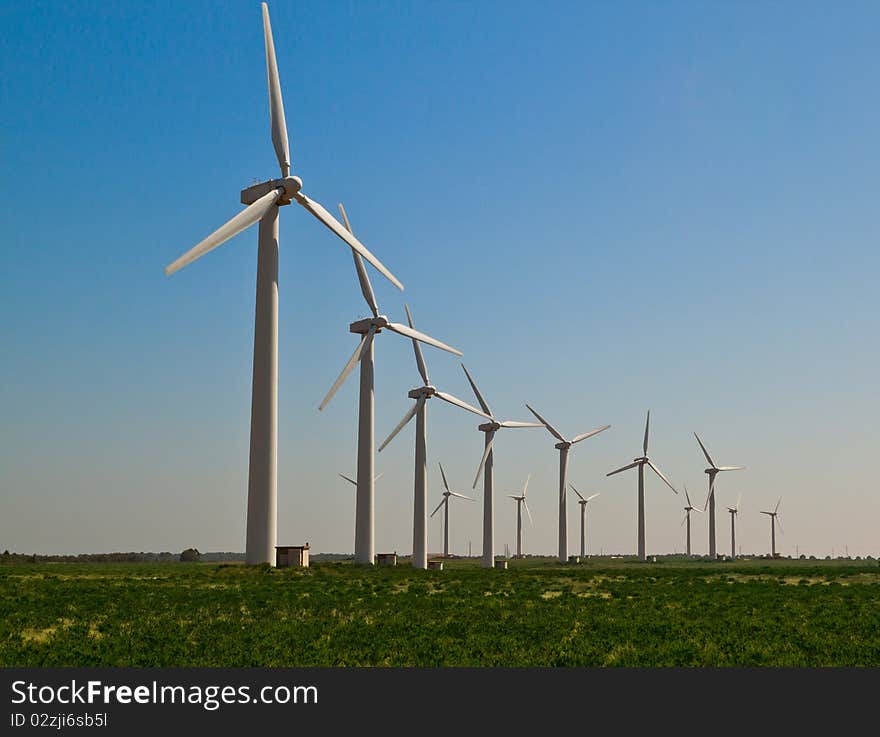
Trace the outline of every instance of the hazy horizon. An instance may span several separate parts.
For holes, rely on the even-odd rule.
[[[588,552],[636,551],[636,471],[604,475],[640,455],[646,410],[651,410],[651,457],[681,493],[646,472],[647,555],[684,550],[684,483],[700,508],[708,490],[696,430],[718,464],[748,467],[717,478],[717,552],[730,553],[729,507],[742,494],[736,537],[744,552],[770,552],[769,510],[781,499],[777,553],[877,555],[880,505],[872,463],[878,443],[878,191],[880,163],[876,4],[780,4],[434,3],[334,3],[309,7],[269,3],[294,167],[308,193],[332,211],[343,201],[356,234],[407,286],[402,294],[368,266],[382,313],[402,322],[407,301],[417,328],[464,351],[463,361],[500,419],[531,420],[526,401],[569,437],[608,423],[612,428],[572,448],[568,477],[584,494],[602,492],[588,510]],[[163,2],[148,5],[34,2],[3,7],[1,170],[4,269],[0,275],[0,548],[30,553],[244,549],[256,257],[255,227],[169,278],[162,268],[240,210],[239,190],[278,171],[270,139],[260,7],[258,2]],[[278,544],[310,544],[315,553],[353,550],[355,489],[337,475],[355,473],[357,376],[353,374],[322,413],[316,408],[357,344],[347,325],[367,314],[347,247],[300,208],[283,207],[280,216]],[[515,546],[515,494],[531,473],[528,500],[536,526],[523,528],[523,552],[553,554],[556,548],[558,454],[548,431],[500,430],[495,443],[495,554]],[[481,549],[482,483],[470,489],[484,444],[477,417],[436,400],[428,403],[428,513],[441,501],[440,461],[453,488],[478,500],[450,504],[451,553]],[[413,425],[376,456],[376,551],[412,550]],[[385,332],[376,338],[376,445],[411,406],[405,392],[420,383],[409,341]],[[456,357],[425,347],[432,383],[473,404],[475,400]],[[569,497],[569,553],[579,553],[579,506]],[[442,513],[429,520],[428,549],[442,551]],[[705,517],[693,521],[693,553],[707,553]]]

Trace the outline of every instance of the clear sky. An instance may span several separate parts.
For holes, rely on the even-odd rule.
[[[403,294],[370,269],[382,311],[401,321],[405,299],[419,328],[459,348],[495,413],[509,419],[528,419],[526,400],[569,436],[609,422],[613,428],[573,448],[569,478],[585,492],[602,492],[590,509],[590,550],[631,554],[636,546],[636,474],[604,475],[639,454],[646,409],[652,409],[651,455],[672,481],[706,500],[705,462],[691,432],[698,431],[719,463],[749,467],[718,478],[718,550],[729,550],[728,506],[743,494],[737,536],[745,553],[769,550],[769,522],[759,512],[782,498],[781,553],[877,555],[878,341],[880,60],[877,3],[565,2],[274,2],[270,4],[295,172],[310,195],[332,210],[343,200],[358,235],[406,285]],[[250,230],[169,278],[162,268],[239,210],[239,189],[279,174],[270,140],[260,6],[248,2],[32,2],[0,4],[0,229],[0,548],[43,553],[127,550],[244,550],[257,229]],[[280,280],[279,543],[311,542],[313,551],[353,551],[354,489],[336,475],[355,471],[356,373],[321,414],[316,407],[355,346],[347,323],[367,314],[347,248],[299,207],[282,208]],[[557,455],[550,434],[537,429],[500,433],[496,443],[496,488],[514,494],[530,472],[529,500],[536,526],[525,530],[525,551],[552,554],[556,548]],[[434,400],[428,415],[429,509],[440,500],[439,459],[456,489],[468,492],[483,446],[477,418]],[[411,550],[413,427],[409,425],[377,459],[377,550]],[[383,333],[376,347],[376,436],[380,442],[410,405],[405,392],[419,382],[409,341]],[[682,499],[650,475],[646,492],[648,554],[683,550]],[[459,503],[451,511],[453,553],[481,549],[481,504]],[[474,402],[456,357],[425,348],[434,384]],[[497,552],[514,543],[515,502],[501,498],[496,511]],[[429,523],[430,551],[441,547],[440,514]],[[695,552],[707,550],[705,519],[694,530]],[[569,540],[575,552],[578,510],[571,497]]]

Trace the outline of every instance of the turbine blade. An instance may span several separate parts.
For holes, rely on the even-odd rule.
[[[699,437],[695,431],[694,435],[698,442],[709,464],[712,468],[716,468],[714,463],[704,445]]]
[[[570,487],[581,500],[586,501],[586,500],[576,488],[573,483],[569,483]]]
[[[708,507],[708,504],[714,493],[714,475],[710,475],[709,490],[707,495],[706,502],[705,500],[703,511],[706,511]]]
[[[522,502],[525,509],[529,518],[530,526],[534,528],[532,517],[527,503],[525,499],[523,499]]]
[[[780,497],[774,509],[774,514],[777,513],[778,513],[778,509],[781,503],[781,497]]]
[[[385,327],[390,330],[404,336],[420,341],[461,357],[462,352],[450,346],[419,331],[398,323],[388,323]]]
[[[374,317],[378,317],[379,311],[373,290],[361,256],[352,248],[352,254],[362,294],[372,312]],[[353,230],[348,219],[347,214],[342,203],[339,203],[339,208],[345,228],[353,235]]]
[[[402,419],[378,449],[380,453],[409,421],[414,417],[425,401],[424,396],[420,396],[413,406],[407,412]]]
[[[267,3],[263,2],[262,9],[268,85],[270,115],[271,135],[273,144],[283,177],[289,176],[290,168],[289,142],[285,119],[280,83]]]
[[[419,345],[417,341],[414,339],[412,340],[417,366],[424,383],[426,386],[430,383],[426,365]],[[412,317],[408,305],[406,303],[405,308],[409,325],[410,328],[414,328]]]
[[[606,425],[591,431],[579,435],[574,438],[570,443],[574,444],[593,436],[610,428],[610,425]]]
[[[476,500],[472,498],[462,494],[455,492],[450,492],[450,495],[455,497],[464,499],[470,501],[474,501]]]
[[[449,491],[449,488],[446,477],[445,478],[445,473],[442,467],[442,464],[438,462],[438,464],[440,468],[442,478],[444,486],[447,491]]]
[[[346,474],[339,473],[340,478],[341,477],[353,485],[357,486],[357,482],[351,478],[345,475]]]
[[[644,455],[647,456],[648,448],[649,431],[650,415],[650,410],[648,410],[647,414],[643,445]]]
[[[742,496],[741,492],[738,496],[736,504],[734,507],[734,510],[738,511],[739,506],[741,502]]]
[[[255,201],[166,267],[165,274],[170,275],[207,253],[260,220],[275,204],[285,189],[279,187],[267,193]]]
[[[528,422],[512,421],[503,421],[498,423],[501,427],[506,428],[520,428],[541,427],[545,426],[541,423]]]
[[[435,396],[447,402],[469,411],[480,416],[489,419],[493,419],[480,410],[453,396],[447,393],[439,391],[435,391]]]
[[[398,288],[403,290],[403,285],[360,241],[340,224],[320,203],[307,197],[301,190],[292,195],[295,200],[304,207],[326,226],[360,255],[369,262],[381,273]]]
[[[726,471],[743,470],[747,467],[739,466],[723,466],[721,467],[717,467],[718,472],[719,471]]]
[[[380,479],[384,474],[384,472],[381,472],[375,476],[374,479],[374,483]]]
[[[693,507],[693,505],[689,497],[689,495],[687,489],[685,484],[684,489],[687,503],[689,507]]]
[[[648,459],[647,463],[652,469],[669,487],[673,492],[677,494],[677,491],[668,479],[657,467],[654,463],[649,460]]]
[[[492,413],[489,407],[474,381],[463,363],[461,365],[464,371],[472,389],[481,407],[486,414],[491,416]]]
[[[525,482],[522,495],[524,500],[526,494],[530,479],[530,473],[529,473]]]
[[[444,499],[438,505],[431,514],[430,517],[433,517],[436,512],[442,507],[445,502],[446,504],[446,497],[444,497]]]
[[[513,495],[508,495],[509,498],[519,501],[520,497]]]
[[[526,405],[530,412],[547,428],[549,432],[562,442],[566,442],[565,438],[551,425],[539,414],[532,408],[526,403]]]
[[[778,517],[778,515],[774,515],[775,521],[779,527],[781,535],[785,533],[781,524],[781,520]]]
[[[685,515],[685,516],[682,521],[680,527],[684,525],[687,520],[688,516],[687,512]]]
[[[601,494],[600,493],[596,493],[587,498],[585,501],[588,502],[597,497]]]
[[[492,446],[494,442],[494,431],[490,440],[485,446],[484,451],[473,482],[472,489],[475,489],[480,475],[484,467],[488,457],[492,449]]]
[[[362,356],[369,348],[368,343],[372,342],[375,331],[375,327],[371,326],[367,334],[362,337],[360,342],[323,400],[319,406],[319,411],[322,411],[348,377]]]
[[[606,474],[606,476],[610,476],[636,467],[639,465],[639,462],[635,462],[622,467],[617,469],[613,471]]]

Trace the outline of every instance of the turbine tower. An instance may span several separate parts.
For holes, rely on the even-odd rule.
[[[526,403],[527,407],[552,435],[561,441],[554,446],[560,453],[559,472],[559,511],[558,554],[560,563],[567,563],[567,510],[566,499],[568,454],[571,447],[575,444],[608,429],[611,425],[606,425],[596,429],[576,436],[571,441],[567,440],[551,425]]]
[[[741,494],[739,494],[735,507],[728,507],[727,509],[731,516],[731,559],[736,559],[735,536],[735,523],[738,512],[739,505],[741,501]]]
[[[492,422],[480,424],[477,429],[484,433],[484,451],[473,482],[472,488],[476,488],[481,470],[484,474],[483,524],[483,549],[481,566],[485,568],[494,568],[494,516],[493,503],[494,457],[493,445],[496,431],[503,428],[543,427],[538,423],[513,421],[500,421],[495,419],[486,401],[465,366],[461,364],[477,400],[484,412],[492,418]]]
[[[304,194],[300,177],[290,175],[291,161],[279,77],[267,4],[262,2],[263,27],[268,81],[271,136],[282,177],[251,186],[241,192],[241,202],[247,207],[183,255],[166,267],[165,274],[172,274],[259,221],[249,467],[247,513],[246,564],[275,563],[277,491],[277,404],[279,207],[296,201],[399,288],[404,287],[383,264],[321,205]]]
[[[770,515],[771,521],[771,557],[776,558],[775,537],[775,525],[778,524],[780,528],[780,532],[783,532],[781,522],[778,518],[778,511],[781,501],[781,497],[780,497],[773,511],[761,511],[762,514]]]
[[[440,467],[441,474],[445,490],[443,494],[443,499],[429,516],[433,517],[440,508],[445,506],[444,513],[444,547],[443,558],[449,558],[449,501],[450,497],[455,497],[464,499],[470,501],[476,501],[470,497],[450,490],[441,464],[437,463]]]
[[[428,344],[457,355],[461,352],[431,337],[402,324],[390,322],[385,315],[380,315],[375,296],[361,257],[356,251],[352,250],[355,265],[362,294],[373,316],[350,324],[349,331],[361,336],[359,344],[319,406],[319,410],[323,410],[353,370],[356,364],[360,363],[360,388],[359,399],[357,481],[355,540],[355,564],[373,564],[375,555],[374,510],[375,489],[373,476],[374,466],[374,336],[384,329]],[[344,208],[340,202],[339,208],[346,228],[351,234],[351,227]]]
[[[709,490],[704,511],[708,508],[709,515],[708,519],[709,529],[709,555],[713,560],[716,556],[715,512],[715,501],[714,492],[715,478],[719,472],[741,470],[745,468],[741,466],[717,466],[712,459],[698,435],[694,431],[694,434],[710,467],[706,468],[704,472],[708,475],[708,486]]]
[[[685,517],[682,522],[682,526],[686,524],[687,525],[686,546],[687,556],[691,556],[691,530],[690,513],[695,511],[701,513],[703,512],[698,508],[694,507],[690,499],[686,486],[684,488],[687,504],[684,508],[685,512],[686,512]]]
[[[646,561],[645,542],[645,520],[644,497],[644,466],[649,466],[677,495],[677,490],[660,470],[648,457],[648,449],[650,413],[648,410],[643,445],[643,456],[634,459],[632,463],[605,474],[609,476],[634,468],[638,467],[638,558]]]
[[[583,559],[586,555],[585,538],[585,527],[586,505],[593,499],[599,496],[601,494],[599,493],[594,494],[589,497],[585,498],[580,493],[573,484],[569,483],[569,488],[579,497],[580,511],[580,555]]]
[[[416,418],[414,479],[413,538],[412,564],[414,568],[427,569],[427,564],[426,462],[427,456],[426,431],[426,405],[428,400],[435,396],[447,402],[486,418],[492,419],[489,415],[475,408],[450,394],[437,390],[430,382],[423,356],[418,341],[414,339],[412,341],[418,369],[424,384],[408,392],[408,396],[417,401],[406,414],[378,449],[380,453],[412,418]],[[408,307],[406,307],[409,327],[413,329],[413,322]]]
[[[533,528],[533,521],[526,499],[526,493],[530,478],[530,473],[524,485],[521,495],[507,495],[517,502],[517,531],[516,535],[517,545],[517,558],[522,558],[522,508],[524,507],[529,518],[530,524]]]

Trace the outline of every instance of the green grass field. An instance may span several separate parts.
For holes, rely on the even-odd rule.
[[[482,570],[472,561],[450,561],[444,571],[415,571],[408,567],[361,569],[345,563],[314,564],[310,569],[274,569],[212,564],[36,564],[0,566],[0,666],[830,666],[880,666],[880,569],[876,562],[768,561],[713,563],[668,560],[654,564],[605,560],[565,566],[546,560],[513,561],[508,571]]]

